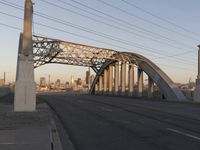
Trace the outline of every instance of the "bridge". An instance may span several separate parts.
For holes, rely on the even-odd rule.
[[[36,35],[32,35],[32,26],[33,6],[31,0],[26,0],[25,4],[24,23],[23,33],[21,33],[19,40],[18,56],[17,73],[16,77],[15,98],[14,105],[15,111],[31,111],[35,110],[36,100],[34,76],[34,68],[36,68],[46,64],[53,63],[68,65],[73,65],[86,67],[90,67],[95,71],[96,75],[89,92],[91,94],[118,95],[127,96],[125,95],[141,97],[143,96],[143,75],[145,72],[148,77],[148,91],[147,97],[153,98],[154,84],[156,84],[162,94],[162,98],[173,101],[185,101],[186,99],[182,92],[177,87],[167,74],[154,63],[150,60],[140,54],[127,52],[122,52],[115,50],[87,45],[45,37]],[[137,92],[134,88],[134,81],[137,80]],[[134,79],[136,72],[137,74],[137,79]],[[200,68],[198,77],[200,79]],[[197,98],[199,92],[195,93]],[[126,85],[128,85],[128,89],[127,91]]]
[[[59,149],[63,149],[104,150],[130,150],[137,149],[141,150],[180,149],[186,150],[191,149],[199,149],[200,145],[200,115],[199,104],[187,101],[187,99],[166,73],[153,62],[141,54],[121,51],[104,48],[51,38],[39,35],[33,35],[32,30],[33,4],[31,0],[25,0],[24,25],[23,32],[19,37],[18,57],[17,64],[15,91],[14,95],[10,94],[0,98],[1,108],[0,114],[1,122],[0,147],[6,148],[10,147],[17,148],[27,147],[32,148],[38,146],[38,149],[58,149],[55,143],[62,145]],[[87,95],[68,93],[48,93],[36,94],[36,90],[34,78],[34,69],[47,64],[60,64],[87,67],[92,68],[95,73],[95,77],[90,87]],[[199,52],[198,73],[194,98],[196,102],[200,102],[200,45]],[[156,100],[154,96],[155,84],[158,88],[162,96],[162,100]],[[148,80],[147,95],[144,95],[144,75],[147,74]],[[12,105],[14,99],[14,113]],[[36,109],[36,99],[37,101],[37,112]]]

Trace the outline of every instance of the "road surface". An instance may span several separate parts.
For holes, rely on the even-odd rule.
[[[101,96],[79,95],[55,94],[39,96],[38,99],[47,101],[58,116],[64,127],[73,145],[76,150],[200,150],[200,105],[198,104],[179,103],[175,102],[154,101],[138,99],[117,97]]]

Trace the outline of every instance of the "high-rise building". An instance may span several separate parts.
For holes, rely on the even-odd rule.
[[[55,88],[58,89],[60,88],[61,83],[60,79],[57,79],[55,83]]]
[[[40,87],[45,87],[46,85],[46,78],[45,77],[41,77],[40,80]]]
[[[90,71],[86,71],[86,84],[90,84]]]
[[[72,87],[74,84],[74,76],[72,74],[71,78],[71,82],[70,83]]]
[[[81,85],[82,83],[82,82],[81,78],[78,78],[77,81],[77,85]]]

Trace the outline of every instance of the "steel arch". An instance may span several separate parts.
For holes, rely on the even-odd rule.
[[[141,68],[156,84],[159,88],[160,90],[166,98],[166,99],[170,100],[181,101],[187,100],[186,99],[182,92],[177,87],[169,77],[155,64],[151,61],[145,57],[141,55],[135,53],[121,52],[122,53],[115,54],[116,56],[114,57],[119,58],[126,58],[126,60],[122,60],[118,59],[118,61],[126,61],[126,62],[135,64]],[[95,78],[93,83],[91,87],[90,94],[94,93],[95,88],[95,84],[97,83],[100,76],[101,75],[103,74],[104,69],[108,67],[108,66],[117,61],[108,61],[104,63]]]
[[[91,87],[90,93],[94,93],[95,84],[98,80],[100,75],[103,74],[104,69],[109,66],[109,64],[116,62],[126,62],[130,63],[135,64],[141,68],[152,80],[156,83],[160,90],[168,100],[175,100],[177,101],[186,100],[186,99],[182,92],[177,87],[169,77],[155,64],[151,61],[145,57],[139,54],[127,52],[119,52],[114,50],[86,45],[71,42],[60,40],[44,37],[33,35],[33,48],[34,62],[35,68],[45,64],[51,63],[66,64],[70,65],[87,66],[92,67],[95,72],[96,72],[96,76],[94,81]]]

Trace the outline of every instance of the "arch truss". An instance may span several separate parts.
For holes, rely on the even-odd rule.
[[[171,100],[181,101],[186,99],[182,93],[176,86],[173,82],[160,68],[151,61],[143,56],[135,53],[123,52],[119,52],[114,50],[86,45],[65,41],[39,36],[33,35],[33,44],[34,66],[35,68],[50,63],[66,64],[70,65],[85,66],[91,67],[96,73],[96,76],[91,86],[90,91],[91,94],[97,93],[102,94],[119,94],[124,95],[128,93],[131,97],[135,93],[134,82],[134,67],[137,67],[137,96],[140,97],[143,95],[143,72],[147,73],[148,79],[148,97],[153,97],[154,83],[156,84],[166,99]],[[128,80],[126,79],[127,75],[126,74],[128,71]],[[128,81],[128,83],[125,82]]]

